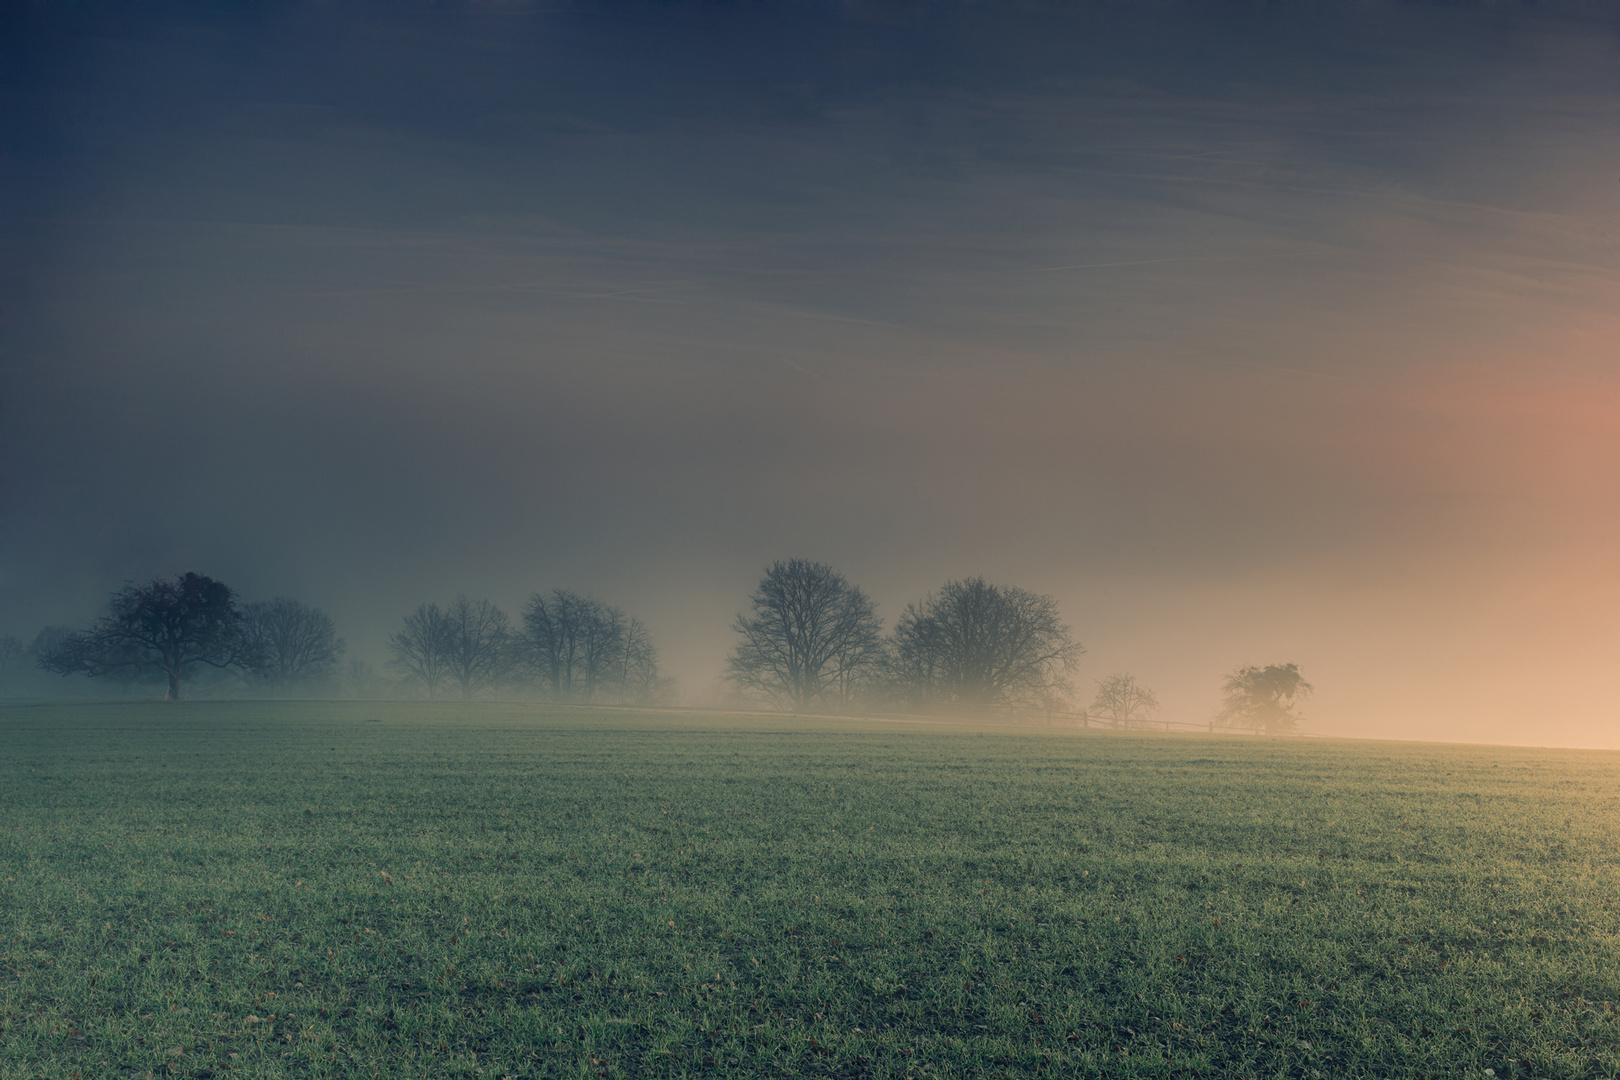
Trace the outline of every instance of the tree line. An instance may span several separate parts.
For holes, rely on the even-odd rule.
[[[657,653],[644,622],[610,605],[561,588],[532,596],[515,630],[504,612],[488,601],[458,597],[446,606],[427,602],[408,615],[387,643],[396,680],[385,680],[362,660],[340,667],[346,646],[326,612],[291,598],[244,604],[230,586],[204,575],[188,573],[174,578],[127,584],[109,597],[104,615],[80,631],[47,626],[28,647],[12,635],[0,638],[0,675],[15,676],[24,665],[57,675],[82,675],[118,683],[127,694],[144,685],[162,685],[166,700],[179,700],[190,685],[223,683],[275,694],[345,692],[354,697],[380,697],[407,691],[437,697],[456,692],[463,700],[496,689],[544,695],[558,701],[639,704],[663,703],[671,696],[673,681],[661,672]]]
[[[674,681],[660,672],[657,652],[644,623],[616,607],[559,587],[548,593],[534,593],[524,607],[520,625],[513,627],[506,613],[487,600],[472,601],[462,595],[442,610],[435,602],[419,606],[387,640],[392,666],[431,698],[453,687],[465,701],[486,690],[527,685],[558,702],[626,704],[657,704],[669,699]]]
[[[1072,675],[1084,650],[1060,618],[1055,600],[1017,587],[990,584],[982,577],[950,582],[904,611],[890,634],[885,634],[871,597],[828,565],[800,558],[773,563],[750,598],[750,608],[732,624],[740,639],[728,657],[727,678],[739,694],[786,709],[844,711],[861,704],[890,702],[923,708],[945,705],[985,706],[1026,704],[1053,708],[1073,696]]]
[[[725,679],[736,700],[792,711],[1017,707],[1072,711],[1076,689],[1072,679],[1084,650],[1061,619],[1055,598],[977,577],[951,581],[906,608],[887,632],[870,596],[826,563],[790,558],[771,564],[731,627],[738,637],[727,657]],[[81,631],[46,628],[26,651],[16,638],[0,638],[0,670],[24,657],[45,672],[164,684],[166,699],[178,699],[200,672],[221,672],[276,693],[334,687],[345,647],[330,618],[316,607],[286,598],[244,605],[225,583],[189,572],[172,580],[127,585],[110,596],[105,615]],[[561,703],[666,704],[673,692],[645,623],[616,607],[562,587],[530,595],[516,624],[493,602],[459,596],[447,605],[424,603],[405,616],[388,640],[389,665],[408,688],[431,698],[454,695],[466,700],[499,690],[538,694]],[[1223,707],[1212,724],[1275,733],[1296,731],[1302,718],[1294,707],[1314,689],[1292,663],[1238,668],[1222,683]],[[1130,674],[1116,673],[1099,680],[1085,717],[1118,728],[1147,727],[1158,707],[1156,694]],[[345,674],[354,696],[379,696],[380,680],[367,664],[353,661]]]
[[[729,655],[727,677],[740,696],[790,710],[848,711],[859,707],[896,707],[926,710],[942,707],[1019,707],[1070,712],[1076,691],[1072,678],[1084,649],[1061,619],[1055,598],[976,577],[949,582],[906,609],[886,635],[871,597],[827,564],[792,558],[771,565],[732,626],[739,639]],[[1238,668],[1223,682],[1223,707],[1211,723],[1227,728],[1283,733],[1297,730],[1301,719],[1294,705],[1313,691],[1294,664]],[[1155,693],[1130,674],[1118,673],[1099,680],[1086,716],[1116,728],[1147,727],[1159,706]]]
[[[39,632],[26,650],[16,637],[0,638],[0,665],[14,669],[24,657],[40,670],[59,675],[84,675],[119,682],[127,692],[139,685],[162,684],[167,700],[177,700],[201,672],[215,672],[280,694],[301,687],[328,687],[334,682],[346,647],[330,617],[318,608],[287,598],[244,604],[228,585],[203,575],[189,572],[174,579],[127,585],[110,596],[104,615],[82,631],[50,626]]]

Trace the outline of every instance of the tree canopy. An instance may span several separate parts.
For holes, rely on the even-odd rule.
[[[555,701],[651,704],[667,694],[671,681],[660,672],[657,651],[643,622],[612,605],[562,587],[532,594],[523,612],[521,631],[515,644],[520,669]]]
[[[423,604],[404,618],[401,628],[387,638],[387,647],[391,655],[389,665],[399,671],[406,680],[420,684],[430,698],[437,697],[441,687],[451,676],[451,628],[449,619],[436,603]]]
[[[167,680],[166,700],[179,700],[186,682],[197,665],[253,671],[263,660],[243,631],[243,613],[227,584],[191,571],[173,580],[155,579],[147,584],[127,584],[109,598],[107,614],[83,631],[68,635],[39,657],[40,667],[62,675],[80,674],[101,677],[124,673],[160,672]]]
[[[882,629],[873,600],[829,565],[798,558],[773,563],[750,598],[750,612],[738,615],[732,626],[741,639],[728,657],[728,679],[737,689],[789,709],[847,706],[881,671],[883,654]]]
[[[1033,704],[1048,705],[1067,697],[1073,690],[1069,678],[1085,649],[1070,638],[1069,627],[1061,621],[1055,599],[1015,587],[990,584],[982,576],[949,583],[920,603],[909,606],[896,625],[894,636],[894,681],[899,694],[915,704],[941,703],[979,705]]]
[[[1214,721],[1220,726],[1261,729],[1271,734],[1295,732],[1303,718],[1293,710],[1296,702],[1310,696],[1315,688],[1304,679],[1296,663],[1282,665],[1244,666],[1228,675],[1223,685],[1224,706]]]
[[[243,635],[259,662],[257,673],[277,692],[284,692],[293,687],[329,684],[333,680],[346,644],[337,636],[333,620],[320,609],[293,599],[279,597],[270,601],[250,604],[243,609]]]
[[[456,597],[443,613],[444,644],[447,670],[450,677],[459,686],[462,700],[470,700],[478,691],[494,687],[505,678],[509,666],[511,637],[508,617],[501,609],[484,599],[472,601],[463,595]]]
[[[1128,674],[1114,674],[1098,681],[1096,694],[1089,711],[1094,716],[1116,727],[1125,728],[1146,724],[1159,707],[1159,702],[1153,691]]]

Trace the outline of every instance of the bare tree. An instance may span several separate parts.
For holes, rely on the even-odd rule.
[[[520,652],[524,664],[554,701],[569,701],[574,699],[576,674],[582,666],[581,625],[596,603],[566,589],[556,588],[549,595],[537,592],[531,596],[524,610]]]
[[[1015,587],[991,585],[979,577],[947,584],[919,604],[910,605],[895,627],[891,671],[897,693],[917,704],[943,703],[980,705],[1023,704],[1051,705],[1073,693],[1069,678],[1084,650],[1060,619],[1055,599]]]
[[[193,572],[172,580],[156,579],[144,585],[128,584],[109,598],[108,613],[85,631],[68,635],[39,656],[38,666],[61,675],[80,674],[101,677],[156,671],[166,677],[166,700],[179,700],[185,683],[197,666],[252,671],[262,660],[242,632],[243,616],[234,592],[224,583]]]
[[[244,609],[243,632],[261,661],[255,673],[267,681],[274,692],[284,692],[294,686],[330,683],[346,644],[337,636],[332,619],[320,609],[293,599],[277,598],[271,601],[251,604]]]
[[[616,685],[621,672],[625,638],[625,618],[622,612],[609,605],[592,601],[587,607],[579,629],[580,657],[580,682],[579,701],[592,702]]]
[[[392,657],[389,665],[400,671],[407,680],[420,684],[430,698],[438,696],[440,688],[451,675],[451,633],[449,621],[436,603],[422,604],[405,618],[401,630],[389,636],[387,645]]]
[[[1145,725],[1159,706],[1156,695],[1130,674],[1115,674],[1097,682],[1097,692],[1090,709],[1093,715],[1121,729]]]
[[[1295,703],[1311,695],[1315,688],[1304,680],[1297,664],[1291,663],[1285,665],[1245,666],[1229,674],[1223,685],[1224,706],[1214,721],[1217,726],[1262,729],[1270,735],[1295,732],[1303,718],[1293,711]]]
[[[751,613],[738,615],[732,626],[741,638],[728,659],[728,679],[741,690],[764,698],[780,707],[799,710],[815,706],[845,707],[881,674],[883,653],[880,622],[872,599],[827,564],[792,559],[773,563],[750,598]]]
[[[510,633],[507,615],[487,600],[471,601],[462,594],[452,602],[443,614],[446,630],[446,667],[448,676],[460,686],[462,700],[470,700],[476,692],[493,686],[505,677],[510,653]]]
[[[620,699],[623,703],[641,705],[662,704],[672,696],[674,680],[661,673],[656,650],[644,624],[632,616],[626,623],[623,646],[619,660],[620,668],[617,682]]]
[[[522,666],[555,701],[651,703],[667,695],[670,681],[659,673],[657,654],[644,624],[613,606],[561,587],[546,593],[533,593],[525,608],[516,651]]]

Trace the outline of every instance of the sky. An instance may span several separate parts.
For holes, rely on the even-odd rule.
[[[774,559],[827,561],[875,597],[887,622],[945,581],[976,575],[1053,596],[1086,650],[1077,684],[1128,671],[1159,692],[1165,719],[1201,723],[1218,708],[1221,677],[1239,665],[1296,662],[1316,688],[1307,729],[1332,735],[1620,748],[1620,16],[1610,4],[75,4],[0,8],[0,634],[87,623],[122,582],[194,570],[226,580],[248,600],[293,595],[330,611],[354,656],[382,664],[386,636],[417,603],[468,593],[517,612],[530,592],[563,585],[643,617],[687,703],[715,701],[734,616]]]

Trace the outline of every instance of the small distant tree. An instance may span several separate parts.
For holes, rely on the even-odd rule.
[[[144,585],[128,584],[109,598],[108,613],[89,628],[48,645],[37,661],[41,668],[59,674],[105,677],[156,671],[167,681],[166,700],[179,700],[185,682],[197,666],[253,672],[262,660],[243,632],[243,614],[233,591],[222,582],[192,572],[172,580],[156,579]]]
[[[813,706],[845,707],[881,675],[884,652],[882,626],[871,598],[828,565],[799,558],[773,563],[750,598],[751,612],[738,615],[732,626],[741,639],[728,658],[728,681],[746,694],[762,697],[783,708],[804,709]]]
[[[1091,714],[1119,728],[1144,726],[1160,705],[1154,693],[1130,674],[1114,674],[1097,682],[1097,692],[1090,708]]]
[[[1061,620],[1055,599],[1015,587],[990,584],[982,577],[950,582],[918,604],[910,605],[896,624],[893,639],[892,678],[896,693],[918,705],[957,704],[982,705],[1029,704],[1049,707],[1073,694],[1070,677],[1084,651]]]
[[[459,685],[462,699],[469,700],[479,691],[494,686],[505,677],[510,656],[510,633],[508,615],[487,600],[471,601],[464,595],[457,597],[443,613],[446,675]]]
[[[284,692],[297,685],[325,684],[332,681],[345,647],[343,640],[337,636],[332,619],[320,609],[293,599],[277,598],[271,601],[248,604],[244,610],[243,632],[261,662],[256,674],[265,680],[274,692]]]
[[[1223,685],[1224,706],[1215,719],[1217,726],[1262,729],[1271,735],[1295,732],[1303,718],[1293,710],[1296,702],[1310,696],[1315,688],[1304,679],[1296,663],[1282,665],[1248,666],[1240,668],[1228,675]]]
[[[407,681],[419,684],[430,698],[437,697],[442,686],[451,675],[451,630],[449,620],[435,602],[421,605],[404,619],[402,629],[388,637],[387,647],[391,655],[390,665],[400,672]]]

